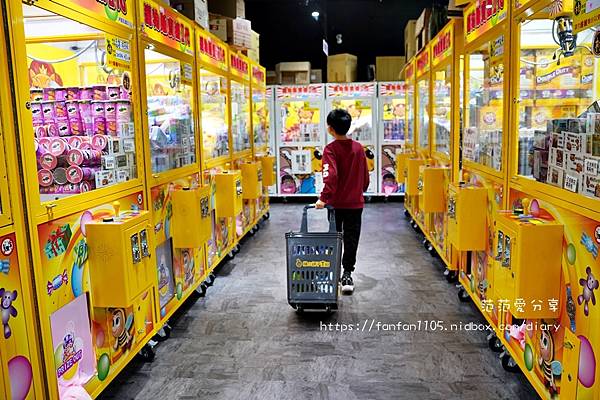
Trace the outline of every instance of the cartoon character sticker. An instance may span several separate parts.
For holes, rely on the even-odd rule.
[[[111,334],[115,341],[112,348],[115,352],[121,349],[125,351],[129,350],[133,342],[133,337],[130,331],[133,324],[133,313],[126,317],[126,311],[122,308],[109,309],[111,316]]]
[[[562,366],[560,362],[555,359],[555,342],[550,329],[541,329],[539,332],[538,344],[539,348],[538,364],[543,374],[544,384],[549,391],[551,396],[553,396],[558,393],[555,378],[556,376],[560,376],[562,372]]]
[[[589,265],[586,270],[587,277],[579,279],[579,283],[582,287],[582,294],[578,296],[577,300],[579,305],[584,304],[584,313],[587,317],[589,314],[589,302],[591,301],[594,306],[596,304],[596,300],[594,290],[597,290],[600,286],[600,284],[593,274]]]
[[[4,338],[7,339],[11,337],[12,332],[9,323],[10,319],[17,317],[18,313],[13,303],[17,298],[18,294],[16,290],[13,291],[7,290],[4,288],[0,288],[0,312],[2,319],[3,328],[4,334]]]

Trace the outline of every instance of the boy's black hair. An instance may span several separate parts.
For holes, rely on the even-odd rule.
[[[346,135],[350,129],[352,118],[349,113],[345,110],[341,109],[334,109],[328,114],[327,119],[327,124],[339,135]]]

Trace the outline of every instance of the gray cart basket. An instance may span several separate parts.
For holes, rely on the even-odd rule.
[[[307,210],[316,207],[308,204],[303,210],[300,232],[286,232],[288,301],[291,306],[299,311],[306,309],[323,309],[330,311],[337,308],[338,293],[339,289],[338,285],[341,263],[342,241],[342,233],[336,232],[335,213],[332,207],[327,206],[329,218],[329,232],[308,232],[307,221]]]

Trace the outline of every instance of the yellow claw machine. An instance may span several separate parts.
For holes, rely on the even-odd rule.
[[[46,397],[46,393],[39,347],[40,340],[37,329],[37,315],[34,308],[34,299],[32,270],[29,261],[27,234],[23,214],[19,163],[17,158],[11,90],[8,65],[4,62],[0,67],[0,89],[5,95],[0,100],[0,305],[3,317],[0,329],[0,397],[7,399],[41,399]],[[0,59],[8,59],[5,37],[4,24],[0,24]],[[0,10],[0,21],[5,21],[4,10]]]
[[[405,69],[405,88],[406,110],[406,128],[405,153],[397,158],[397,174],[400,180],[404,181],[405,200],[405,209],[404,213],[407,218],[412,216],[415,200],[413,196],[417,193],[415,179],[415,175],[411,175],[413,182],[409,184],[408,176],[409,160],[417,158],[416,153],[416,137],[415,133],[416,113],[415,109],[416,69],[416,60],[414,57],[407,62]],[[419,226],[412,219],[411,225],[416,228]]]
[[[19,156],[26,188],[26,201],[37,303],[49,398],[66,397],[73,389],[83,388],[93,397],[97,396],[141,349],[150,358],[152,352],[146,344],[156,331],[154,266],[152,266],[154,230],[151,225],[144,188],[144,164],[139,79],[138,46],[135,36],[136,3],[130,0],[104,3],[88,0],[67,0],[60,3],[44,0],[26,4],[16,0],[6,2],[11,25],[12,62],[15,98],[19,129]],[[124,284],[115,286],[105,283],[118,281]],[[117,260],[127,263],[125,269]]]
[[[276,171],[275,158],[272,151],[274,144],[270,142],[270,136],[271,112],[267,95],[266,78],[266,72],[265,68],[252,62],[251,67],[251,81],[252,101],[251,105],[252,113],[252,137],[254,160],[260,163],[259,173],[260,191],[260,195],[257,203],[254,222],[256,227],[261,218],[269,218],[269,187],[273,186],[276,182]]]
[[[215,36],[202,29],[196,29],[196,54],[200,103],[200,114],[202,145],[202,164],[203,184],[210,186],[211,233],[207,246],[207,263],[209,272],[228,255],[232,255],[237,248],[235,240],[235,218],[242,210],[242,190],[241,173],[231,170],[230,129],[229,47]]]
[[[556,2],[544,0],[526,4],[515,10],[511,20],[511,82],[512,96],[510,132],[510,158],[507,164],[509,189],[506,212],[496,214],[494,244],[497,256],[494,267],[494,285],[499,297],[516,300],[506,311],[506,320],[519,322],[525,319],[538,325],[522,342],[509,337],[503,342],[506,348],[541,397],[567,399],[599,398],[600,388],[597,383],[600,337],[595,299],[600,271],[599,247],[600,231],[600,171],[597,167],[600,159],[600,108],[597,103],[600,97],[598,50],[598,10],[592,2],[565,2],[558,8]],[[525,355],[530,352],[541,361],[531,365]],[[555,326],[548,330],[538,326],[551,320]]]
[[[251,63],[249,59],[240,53],[230,49],[229,57],[230,73],[230,93],[231,97],[230,106],[231,137],[233,152],[233,168],[240,171],[242,176],[242,196],[243,202],[242,211],[236,215],[235,228],[235,237],[238,242],[248,231],[254,233],[256,206],[262,192],[262,184],[259,180],[260,163],[254,159],[252,146],[251,123],[251,90],[250,86],[251,74]]]
[[[205,255],[205,246],[211,231],[210,220],[210,197],[208,185],[202,186],[200,176],[198,99],[196,81],[194,24],[160,1],[144,0],[139,3],[139,21],[140,89],[144,131],[147,192],[151,207],[152,221],[155,237],[154,276],[157,282],[158,320],[165,324],[168,319],[178,307],[206,278]]]
[[[426,214],[427,240],[426,246],[430,252],[436,252],[444,261],[448,269],[445,276],[449,280],[453,280],[457,277],[458,255],[447,242],[448,227],[447,202],[448,185],[458,176],[459,166],[459,134],[461,127],[462,103],[461,99],[463,59],[462,52],[462,19],[451,19],[448,23],[431,41],[431,82],[433,95],[431,105],[432,141],[432,160],[428,167],[423,166],[421,172],[420,209]]]

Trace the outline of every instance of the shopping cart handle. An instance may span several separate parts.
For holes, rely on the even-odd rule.
[[[333,233],[337,232],[336,224],[335,219],[335,209],[330,205],[325,205],[325,207],[328,211],[329,227],[329,233]],[[316,208],[315,204],[310,204],[304,206],[300,231],[302,233],[308,233],[307,212],[310,209],[314,209]]]

